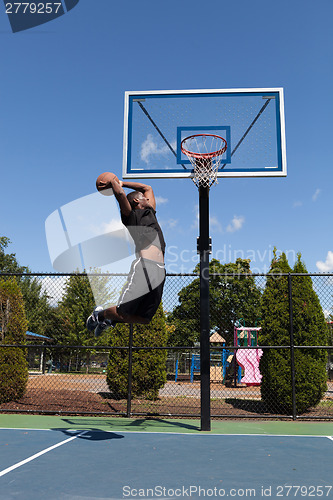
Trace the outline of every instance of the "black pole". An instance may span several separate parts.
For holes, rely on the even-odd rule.
[[[128,363],[128,388],[127,409],[127,417],[130,418],[131,414],[131,408],[132,386],[132,359],[133,337],[133,324],[129,324],[129,342]]]
[[[292,292],[292,285],[291,272],[288,275],[288,285],[289,307],[289,312],[290,334],[290,346],[291,368],[291,373],[292,395],[292,404],[293,420],[296,420],[297,415],[296,406],[296,400],[295,377],[295,356],[294,343],[293,320],[293,315]]]
[[[209,248],[210,244],[209,235],[209,187],[199,186],[199,243],[200,265],[200,368],[201,390],[201,431],[211,431],[210,395],[210,320],[209,316],[210,312],[209,303]]]

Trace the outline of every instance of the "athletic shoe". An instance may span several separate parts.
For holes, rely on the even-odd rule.
[[[112,321],[108,319],[104,319],[103,321],[99,321],[95,329],[94,333],[95,337],[99,337],[103,332],[106,328],[115,326]]]
[[[104,309],[100,306],[96,306],[92,313],[88,318],[86,322],[86,326],[89,331],[93,331],[97,326],[99,322],[98,319],[98,313]]]

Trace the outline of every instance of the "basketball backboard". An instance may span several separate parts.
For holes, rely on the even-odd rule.
[[[223,156],[217,177],[255,177],[286,176],[286,155],[283,88],[259,88],[257,89],[222,89],[208,90],[150,91],[138,92],[130,91],[125,93],[123,174],[123,178],[159,178],[192,177],[192,165],[181,149],[181,141],[188,136],[196,134],[216,134],[227,140],[227,149]]]

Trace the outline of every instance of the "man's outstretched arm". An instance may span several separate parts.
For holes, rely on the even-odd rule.
[[[113,190],[113,192],[119,204],[120,209],[122,214],[126,215],[127,216],[131,213],[132,209],[132,208],[128,200],[125,192],[122,186],[123,186],[123,182],[119,180],[115,175],[111,182],[111,186]]]

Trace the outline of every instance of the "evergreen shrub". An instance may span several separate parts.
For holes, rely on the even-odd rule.
[[[294,273],[308,273],[299,255],[293,270],[289,266],[286,256],[283,254],[278,258],[273,259],[270,272],[292,273],[293,336],[295,346],[316,346],[327,345],[327,337],[328,331],[324,315],[317,295],[313,289],[311,277],[307,276],[295,276]],[[262,329],[259,339],[260,346],[290,346],[290,330],[289,307],[288,276],[268,276],[262,300]],[[262,399],[272,411],[291,415],[293,410],[292,393],[291,361],[290,348],[284,349],[265,349],[260,362],[260,371],[262,375],[261,388]],[[294,349],[295,373],[296,413],[302,414],[319,403],[327,388],[327,375],[326,371],[327,355],[326,350],[320,349]]]
[[[2,347],[1,344],[25,344],[27,327],[27,321],[25,316],[24,305],[21,291],[15,279],[2,279],[0,282],[0,386],[0,403],[7,402],[21,398],[25,392],[28,379],[28,365],[26,359],[26,349],[19,347]]]
[[[157,400],[159,389],[165,385],[166,381],[166,369],[167,349],[156,350],[144,349],[134,350],[132,352],[132,397],[141,397],[152,400]],[[110,352],[107,370],[107,384],[113,396],[118,399],[123,399],[128,397],[128,349],[112,349]],[[137,324],[133,325],[133,346],[138,347],[165,347],[167,344],[167,332],[164,313],[161,304],[151,322],[147,325],[141,325]],[[129,343],[129,324],[118,324],[114,329],[109,330],[111,338],[110,342],[113,347],[128,347]]]

